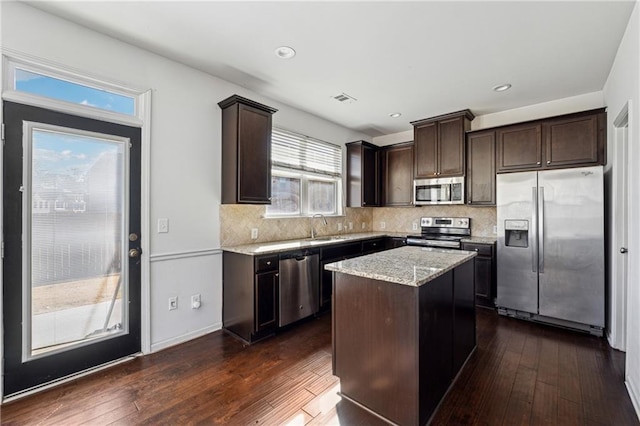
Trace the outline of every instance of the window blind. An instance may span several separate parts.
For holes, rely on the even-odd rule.
[[[337,177],[341,176],[342,166],[342,150],[339,146],[316,139],[284,130],[274,128],[272,131],[272,144],[271,148],[272,160],[272,166],[327,175]]]

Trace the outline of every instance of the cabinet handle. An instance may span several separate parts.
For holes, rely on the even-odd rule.
[[[539,161],[535,164],[540,165],[541,165],[541,162]]]
[[[549,160],[548,159],[547,164],[551,164],[551,161]]]
[[[267,261],[266,263],[267,265],[271,265],[271,261]]]
[[[277,273],[273,276],[278,277],[279,277],[279,273]]]
[[[473,250],[477,251],[475,252],[477,252],[480,250],[477,248]]]

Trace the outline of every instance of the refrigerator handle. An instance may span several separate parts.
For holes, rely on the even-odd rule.
[[[539,270],[540,273],[544,273],[544,246],[545,234],[544,236],[545,228],[544,200],[544,187],[540,187],[539,190],[538,204],[539,214],[539,228],[540,226],[539,235]]]
[[[532,218],[531,231],[529,234],[529,238],[532,249],[530,250],[532,258],[532,272],[537,273],[538,262],[536,257],[538,252],[537,241],[537,234],[538,212],[538,205],[537,188],[532,186]]]

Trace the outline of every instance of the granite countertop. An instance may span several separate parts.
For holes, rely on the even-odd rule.
[[[390,236],[406,237],[407,234],[378,232],[366,232],[362,233],[346,234],[330,236],[322,236],[315,239],[309,239],[290,240],[252,244],[224,247],[223,246],[222,250],[248,255],[257,255],[274,254],[299,249],[305,249],[321,247],[328,245],[381,237]]]
[[[408,246],[398,248],[324,265],[326,270],[367,278],[411,286],[420,286],[430,281],[472,258],[476,256],[476,252]]]
[[[497,237],[483,237],[469,236],[471,237],[464,238],[460,241],[463,242],[473,243],[488,244],[492,244],[496,243],[497,239]]]

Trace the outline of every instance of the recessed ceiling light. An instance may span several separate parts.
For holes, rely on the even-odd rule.
[[[396,113],[389,113],[389,117],[393,118],[397,118],[401,116],[402,114],[398,112],[394,112]]]
[[[512,86],[513,85],[506,83],[508,84],[503,84],[493,87],[493,90],[497,92],[502,92],[507,90],[511,88]]]
[[[293,58],[296,54],[296,52],[293,48],[286,46],[280,46],[275,50],[275,54],[278,58],[285,59],[289,59]]]

